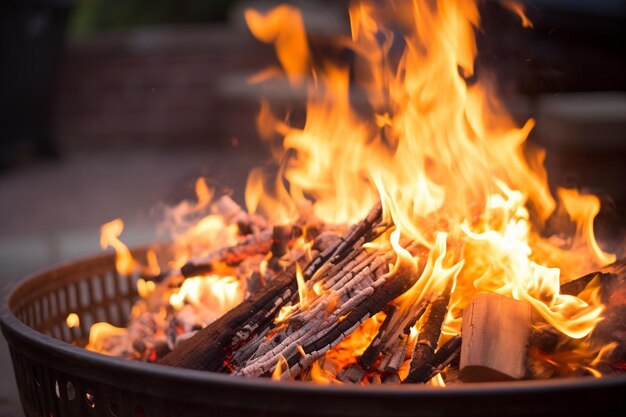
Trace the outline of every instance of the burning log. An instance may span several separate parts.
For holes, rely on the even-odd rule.
[[[234,346],[246,340],[251,333],[267,326],[273,319],[278,310],[289,301],[296,292],[295,273],[295,264],[278,274],[268,285],[208,326],[200,331],[194,336],[182,343],[159,362],[164,365],[194,369],[213,371],[224,371],[225,361],[232,352]]]
[[[460,356],[462,341],[461,335],[456,335],[451,338],[438,349],[433,356],[431,362],[413,370],[410,374],[411,378],[411,382],[418,383],[425,383],[441,372]],[[408,382],[406,379],[404,382]]]
[[[397,313],[398,309],[395,305],[388,305],[385,309],[386,316],[376,335],[361,357],[357,358],[357,362],[363,369],[371,369],[376,361],[377,361],[380,353],[383,347],[381,341],[386,333],[387,329],[392,321],[394,316]]]
[[[426,369],[432,368],[432,363],[440,335],[443,322],[447,314],[452,283],[450,282],[442,294],[430,306],[426,320],[419,332],[417,341],[415,345],[409,373],[404,383],[413,383],[420,382],[417,377],[424,373]]]
[[[347,254],[351,252],[353,248],[363,246],[358,244],[361,239],[363,243],[373,240],[377,235],[374,231],[376,224],[380,222],[382,217],[382,205],[379,201],[370,211],[366,217],[360,222],[352,227],[344,237],[321,253],[311,261],[303,273],[305,280],[310,279],[326,262],[330,260],[330,264],[335,265],[345,258]],[[374,235],[366,238],[367,233]]]
[[[561,294],[574,295],[579,295],[585,288],[594,278],[598,277],[604,285],[605,284],[616,279],[621,276],[626,276],[626,258],[617,261],[603,268],[598,271],[592,272],[583,276],[570,281],[561,285],[560,290]]]
[[[464,312],[462,330],[463,338],[460,365],[460,377],[465,382],[480,382],[522,379],[526,374],[526,360],[528,339],[530,335],[531,313],[530,305],[525,302],[518,301],[508,297],[492,293],[481,293],[474,297]]]
[[[280,354],[286,359],[289,366],[289,374],[294,377],[336,345],[365,321],[381,310],[391,301],[408,290],[413,284],[418,274],[408,268],[399,270],[384,274],[375,280],[372,285],[361,291],[347,302],[340,305],[328,315],[325,303],[316,303],[316,307],[304,312],[309,320],[305,320],[300,316],[292,316],[287,327],[274,335],[270,341],[266,343],[260,354],[254,357],[242,368],[235,373],[250,376],[260,376],[270,371],[276,364],[276,358]]]
[[[294,263],[288,268],[274,277],[268,285],[198,333],[178,346],[160,361],[161,364],[172,366],[213,371],[224,371],[229,366],[228,359],[232,357],[234,351],[259,334],[271,324],[279,310],[292,301],[297,292]],[[365,241],[365,237],[381,219],[382,207],[379,202],[370,212],[363,221],[352,227],[346,235],[322,253],[316,255],[303,272],[305,281],[310,279],[326,261],[333,260],[336,265],[349,253],[353,250],[353,246]],[[272,247],[272,231],[265,231],[262,239],[244,241],[239,245],[221,250],[216,254],[208,257],[209,262],[187,264],[187,274],[190,270],[207,272],[213,260],[226,258],[226,254],[240,254],[250,250],[244,243],[258,248],[258,241],[268,246],[266,252]]]
[[[234,264],[240,262],[250,256],[258,254],[265,254],[270,251],[273,242],[271,230],[266,230],[257,235],[251,235],[241,242],[233,246],[221,248],[211,253],[204,257],[191,260],[184,265],[180,270],[185,278],[212,272],[214,268],[214,262],[224,262],[230,264]]]

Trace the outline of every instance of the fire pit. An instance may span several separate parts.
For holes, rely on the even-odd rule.
[[[272,145],[275,173],[259,167],[251,172],[246,189],[246,211],[226,194],[217,197],[202,178],[196,182],[197,199],[166,208],[165,224],[174,239],[167,247],[131,251],[118,239],[124,226],[120,218],[102,226],[101,246],[114,248],[117,256],[102,256],[55,268],[27,279],[10,294],[2,325],[10,345],[23,404],[28,415],[107,415],[112,416],[259,415],[582,415],[620,412],[624,406],[626,347],[626,263],[596,240],[593,223],[601,207],[598,198],[575,189],[550,189],[542,166],[543,152],[522,146],[535,122],[517,126],[474,72],[475,43],[473,35],[480,22],[476,3],[451,1],[398,3],[394,11],[367,0],[350,6],[351,37],[317,43],[306,36],[300,11],[284,4],[265,14],[247,9],[245,16],[251,32],[261,41],[274,44],[281,68],[271,68],[252,78],[255,83],[281,75],[293,89],[308,89],[307,118],[301,129],[279,119],[265,102],[258,117],[259,133]],[[503,4],[527,27],[532,26],[517,3],[507,1]]]
[[[1,323],[3,332],[9,343],[22,403],[27,417],[44,416],[172,416],[291,416],[295,415],[326,416],[447,416],[556,415],[581,416],[620,415],[625,406],[626,376],[569,380],[533,381],[460,385],[446,388],[404,386],[324,386],[311,383],[281,382],[264,379],[251,379],[128,361],[91,352],[82,348],[89,331],[88,323],[70,329],[65,320],[70,312],[80,311],[84,316],[120,325],[137,295],[132,280],[115,272],[115,256],[103,255],[55,267],[26,278],[11,291],[3,306]],[[141,257],[143,250],[137,250],[136,256]]]

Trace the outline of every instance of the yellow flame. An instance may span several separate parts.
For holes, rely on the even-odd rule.
[[[142,298],[146,298],[151,292],[155,290],[156,286],[156,284],[152,281],[147,281],[141,278],[140,277],[137,281],[137,291],[140,297]]]
[[[439,387],[442,388],[446,386],[446,385],[441,375],[442,374],[436,374],[435,376],[428,381],[428,385],[435,387]]]
[[[89,344],[84,348],[101,353],[108,353],[104,348],[104,344],[111,336],[123,336],[127,334],[128,330],[124,328],[120,328],[112,325],[106,322],[98,322],[91,326],[89,337]]]
[[[616,261],[616,256],[602,251],[596,240],[593,227],[594,220],[600,209],[600,203],[598,197],[591,195],[582,195],[577,191],[573,189],[569,189],[559,188],[557,192],[559,199],[571,220],[576,223],[576,229],[575,244],[579,242],[587,245],[588,250],[596,264],[602,266],[607,265]]]
[[[289,368],[288,362],[287,361],[282,354],[278,355],[277,363],[272,373],[271,379],[274,380],[281,380],[282,378],[283,373],[288,372]]]
[[[243,297],[240,288],[240,284],[238,280],[231,276],[222,277],[215,275],[203,277],[195,277],[186,279],[179,290],[171,294],[169,298],[170,305],[179,310],[183,308],[186,303],[196,307],[210,307],[213,312],[218,316],[220,316],[241,302]]]
[[[198,200],[197,204],[196,209],[199,209],[205,207],[210,203],[213,198],[214,193],[212,189],[208,185],[204,178],[201,177],[196,180],[195,187],[195,192]]]
[[[70,313],[66,318],[66,323],[69,328],[74,328],[79,326],[80,324],[80,320],[79,316],[75,313]]]
[[[304,280],[302,272],[300,265],[296,261],[296,277],[298,289],[299,299],[299,306],[302,308],[308,304],[308,298],[306,282]]]
[[[607,265],[616,257],[601,250],[593,233],[593,222],[600,205],[594,196],[582,196],[572,190],[558,190],[561,213],[547,183],[543,151],[524,147],[534,123],[532,119],[518,127],[494,95],[488,79],[466,82],[473,75],[476,52],[475,31],[479,29],[480,19],[476,1],[443,0],[435,2],[398,1],[390,8],[373,1],[364,0],[350,4],[351,37],[337,37],[336,46],[353,51],[352,64],[332,59],[312,59],[300,14],[283,5],[264,16],[248,10],[246,17],[252,33],[261,41],[274,43],[280,63],[292,85],[307,85],[307,117],[302,127],[290,126],[271,113],[269,103],[263,103],[257,124],[263,137],[282,136],[282,142],[272,142],[278,173],[259,168],[251,173],[245,193],[249,212],[271,213],[272,219],[295,220],[302,200],[312,202],[314,216],[330,223],[351,223],[361,218],[378,199],[382,202],[384,222],[394,225],[382,240],[367,247],[391,247],[398,255],[394,268],[416,268],[417,260],[401,242],[412,241],[430,250],[426,268],[409,293],[399,301],[410,303],[441,292],[452,279],[455,286],[444,328],[447,335],[459,333],[461,312],[478,291],[489,291],[528,301],[547,322],[577,340],[589,334],[600,318],[602,306],[598,297],[575,297],[560,294],[560,284],[595,267]],[[552,216],[565,215],[577,224],[576,233],[565,242],[560,236],[543,237],[544,223]],[[519,3],[506,0],[504,5],[516,13],[526,27],[531,25]],[[284,40],[285,33],[295,34],[291,41]],[[363,94],[352,96],[353,89]]]
[[[106,249],[110,246],[113,247],[116,253],[116,268],[119,273],[124,274],[131,274],[135,272],[137,265],[132,256],[130,251],[126,245],[118,239],[122,232],[124,227],[124,224],[122,220],[118,218],[101,226],[100,244],[102,249]]]

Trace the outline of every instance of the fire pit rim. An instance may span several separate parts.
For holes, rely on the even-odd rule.
[[[375,393],[401,395],[430,395],[438,396],[447,393],[481,393],[488,391],[494,394],[500,392],[504,393],[511,390],[533,392],[573,387],[580,388],[587,386],[594,387],[626,384],[626,375],[609,375],[601,378],[583,377],[568,379],[532,380],[478,383],[455,384],[444,389],[430,386],[400,385],[389,386],[382,385],[359,386],[347,384],[335,384],[327,385],[301,381],[275,381],[265,378],[253,378],[172,367],[123,359],[94,352],[42,333],[25,324],[15,316],[10,307],[10,302],[15,295],[26,283],[36,279],[40,276],[67,266],[96,261],[113,261],[115,253],[107,252],[70,260],[65,260],[37,270],[7,286],[2,293],[2,303],[0,307],[0,323],[3,333],[9,332],[13,335],[21,338],[23,342],[36,344],[40,347],[53,349],[53,353],[61,357],[76,357],[87,361],[92,364],[122,371],[127,370],[201,383],[203,382],[268,390],[281,390],[295,392],[307,392],[312,390],[329,394],[365,393],[370,394]],[[132,253],[145,251],[149,246],[131,247]],[[93,377],[93,373],[88,374]]]
[[[8,300],[13,293],[12,289],[3,300],[1,318],[2,332],[8,332],[21,338],[23,342],[29,342],[47,348],[52,348],[54,353],[60,358],[70,356],[85,360],[94,365],[124,371],[128,370],[192,382],[204,382],[260,389],[273,390],[277,389],[294,392],[302,392],[313,391],[331,394],[362,393],[378,393],[402,395],[432,395],[437,396],[448,393],[462,392],[468,394],[489,391],[493,394],[511,391],[541,391],[573,387],[582,388],[586,386],[593,387],[619,385],[626,383],[626,375],[609,375],[601,378],[583,377],[569,379],[531,380],[457,384],[443,388],[424,385],[375,385],[363,386],[347,384],[324,385],[306,381],[276,381],[266,378],[254,378],[166,366],[129,360],[97,353],[38,332],[18,319],[8,308]],[[93,370],[86,371],[88,376],[94,377]],[[30,278],[31,275],[18,283]]]

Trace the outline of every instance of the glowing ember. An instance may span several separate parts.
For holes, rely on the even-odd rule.
[[[273,76],[285,76],[293,88],[306,88],[308,95],[306,121],[302,127],[291,126],[264,101],[257,122],[261,136],[271,144],[278,172],[256,169],[250,173],[246,191],[247,214],[227,196],[216,199],[202,178],[196,184],[197,202],[186,201],[168,211],[164,227],[173,236],[175,256],[159,263],[154,252],[149,252],[144,267],[118,239],[124,225],[119,219],[103,226],[101,244],[116,249],[118,273],[141,276],[136,285],[140,295],[127,330],[100,323],[93,326],[88,349],[155,362],[252,295],[268,289],[291,264],[296,285],[275,299],[276,311],[261,310],[269,320],[234,331],[233,342],[218,366],[234,374],[270,376],[274,379],[297,378],[321,383],[342,382],[372,383],[420,380],[441,388],[454,379],[452,373],[439,373],[458,359],[463,314],[477,294],[486,292],[518,300],[533,309],[535,331],[543,326],[554,332],[552,348],[532,346],[528,353],[538,375],[602,374],[600,369],[617,347],[613,341],[597,347],[589,338],[604,313],[601,279],[594,279],[575,294],[561,292],[563,284],[616,261],[616,256],[602,250],[593,233],[593,223],[600,207],[597,197],[559,188],[555,199],[549,188],[541,151],[529,152],[523,145],[535,121],[516,126],[483,80],[467,83],[474,74],[475,40],[480,18],[475,1],[444,0],[436,2],[395,1],[392,6],[371,1],[354,2],[350,8],[351,37],[338,36],[336,46],[354,52],[350,63],[312,55],[299,10],[284,4],[265,14],[248,9],[244,15],[253,35],[263,42],[273,44],[281,67],[266,70],[252,80],[259,83]],[[504,5],[518,15],[524,27],[532,27],[520,4],[507,0]],[[573,226],[546,237],[546,222],[550,219]],[[354,90],[358,90],[366,102],[355,105]],[[383,206],[379,217],[368,219],[379,203]],[[362,220],[369,230],[348,227]]]

